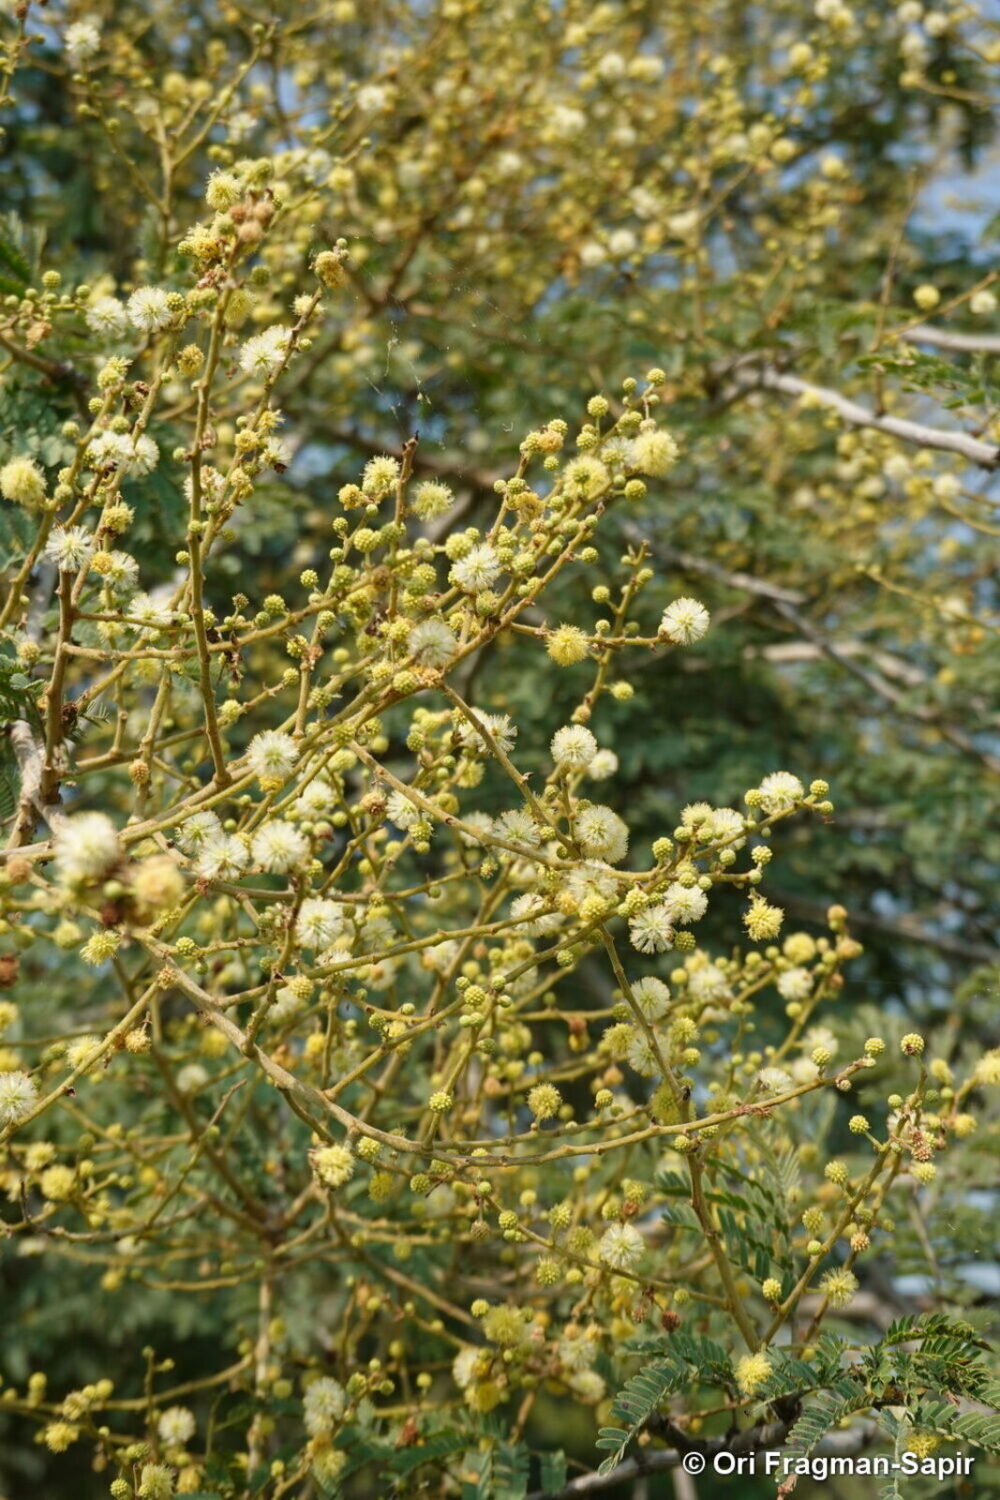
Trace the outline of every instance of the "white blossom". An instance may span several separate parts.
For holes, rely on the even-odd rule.
[[[249,855],[244,841],[237,834],[227,834],[221,831],[206,838],[197,854],[194,867],[196,873],[200,878],[210,880],[235,880],[244,872],[249,863]]]
[[[85,314],[85,320],[89,329],[96,335],[121,337],[126,331],[129,319],[125,308],[116,298],[109,296],[102,296],[95,299],[88,307]]]
[[[458,648],[458,641],[451,629],[441,620],[426,620],[416,625],[409,634],[408,643],[409,651],[420,664],[436,670],[443,669],[454,656]]]
[[[298,748],[294,739],[289,735],[280,731],[269,730],[259,733],[252,738],[247,749],[247,766],[259,780],[283,782],[291,774],[298,760]]]
[[[209,840],[220,835],[222,828],[218,816],[208,808],[196,812],[186,819],[177,836],[177,841],[183,851],[190,855],[197,853]]]
[[[54,843],[56,869],[60,879],[66,884],[76,884],[103,876],[119,861],[122,852],[116,827],[107,816],[98,812],[84,812],[71,817],[57,832]]]
[[[475,594],[491,588],[501,570],[501,562],[494,548],[489,543],[482,543],[472,548],[467,555],[454,564],[449,575],[452,582],[465,592]]]
[[[731,987],[725,973],[716,965],[708,963],[689,971],[687,990],[689,998],[699,1004],[718,1004],[731,998]]]
[[[333,1425],[342,1418],[346,1407],[346,1395],[343,1387],[333,1377],[322,1377],[312,1382],[305,1393],[303,1404],[305,1427],[312,1437],[329,1432]]]
[[[389,797],[386,804],[386,815],[389,821],[401,829],[408,830],[423,817],[423,812],[405,794],[399,791],[394,791]]]
[[[68,25],[65,34],[65,42],[67,54],[74,67],[78,67],[96,55],[100,48],[101,40],[99,25],[94,19],[87,18]]]
[[[776,1067],[765,1067],[757,1073],[757,1083],[767,1092],[776,1094],[784,1092],[792,1086],[791,1076],[783,1069]]]
[[[168,1445],[182,1447],[190,1440],[196,1429],[195,1418],[190,1410],[181,1406],[172,1406],[164,1411],[158,1419],[157,1430],[162,1441]]]
[[[807,969],[800,967],[792,967],[779,975],[776,984],[777,989],[782,998],[788,1001],[801,1002],[808,998],[812,990],[812,977]]]
[[[305,835],[292,824],[282,820],[273,820],[262,825],[255,834],[252,841],[253,861],[269,873],[286,873],[305,864],[309,856],[309,842]]]
[[[675,644],[691,644],[703,638],[708,631],[710,620],[709,612],[700,602],[689,597],[682,597],[669,604],[664,611],[658,633]]]
[[[631,943],[639,952],[646,953],[662,952],[668,950],[673,942],[674,930],[668,910],[662,905],[654,905],[635,915],[629,922],[629,934]]]
[[[494,831],[498,836],[514,842],[534,847],[538,845],[541,839],[541,831],[531,815],[526,809],[514,809],[503,813],[495,820]]]
[[[333,900],[319,897],[310,897],[302,902],[296,922],[296,937],[303,946],[316,950],[321,950],[331,946],[340,935],[344,926],[344,915],[342,906]]]
[[[636,1027],[629,1043],[626,1056],[629,1066],[642,1076],[649,1077],[658,1076],[662,1071],[662,1065],[648,1033]]]
[[[593,805],[581,810],[575,821],[575,834],[582,851],[586,856],[606,861],[610,864],[618,863],[625,857],[628,847],[628,828],[621,818],[606,806]]]
[[[267,376],[280,368],[287,356],[291,339],[291,329],[281,325],[273,326],[249,338],[242,347],[239,354],[239,366],[245,374],[253,376]]]
[[[634,983],[631,987],[632,996],[643,1018],[650,1022],[662,1019],[669,1011],[671,1000],[670,990],[664,982],[655,976],[647,976]]]
[[[801,781],[792,774],[785,772],[775,772],[765,777],[759,785],[760,805],[765,813],[772,814],[791,809],[797,800],[803,798],[804,790]]]
[[[612,776],[619,770],[619,757],[612,751],[608,749],[599,749],[588,764],[586,770],[588,778],[596,780],[606,779]]]
[[[663,904],[669,915],[672,922],[678,925],[685,925],[698,920],[705,914],[708,904],[707,894],[697,886],[687,887],[675,881],[668,888],[663,899]]]
[[[629,1270],[642,1256],[645,1249],[645,1242],[640,1232],[632,1224],[623,1223],[610,1225],[599,1242],[598,1251],[599,1259],[607,1265],[618,1270]]]
[[[503,753],[508,754],[512,749],[518,732],[508,715],[484,713],[474,709],[470,711],[473,719],[486,730]],[[487,743],[468,720],[463,717],[458,726],[458,733],[461,744],[466,748],[488,749]]]
[[[161,288],[147,286],[139,288],[131,294],[127,304],[127,316],[132,325],[141,332],[150,333],[158,331],[168,325],[172,320],[174,315],[170,307],[167,292]]]
[[[38,1097],[37,1086],[23,1071],[13,1070],[0,1073],[0,1122],[6,1125],[15,1123],[30,1111],[36,1103]]]
[[[78,571],[88,560],[94,548],[94,538],[87,528],[80,526],[54,528],[44,549],[44,555],[56,564],[57,568],[62,571]]]
[[[592,732],[584,726],[575,724],[561,727],[552,738],[550,748],[553,759],[557,766],[568,769],[586,769],[594,758],[598,748],[596,739]]]
[[[128,605],[128,615],[130,620],[147,629],[157,629],[169,626],[174,620],[174,612],[161,602],[147,593],[141,591],[133,596]]]

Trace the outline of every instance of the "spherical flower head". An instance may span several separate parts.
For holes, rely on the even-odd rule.
[[[702,830],[713,843],[722,843],[733,849],[742,849],[745,843],[745,829],[743,815],[731,808],[717,808],[712,810],[710,817],[704,825]]]
[[[84,963],[96,967],[114,957],[120,945],[120,935],[113,930],[101,930],[92,934],[80,951],[80,957]]]
[[[85,18],[68,26],[65,33],[65,42],[67,54],[72,65],[78,68],[97,54],[101,41],[99,25],[93,18]]]
[[[760,1070],[757,1075],[757,1082],[765,1092],[776,1094],[782,1093],[792,1088],[792,1080],[789,1074],[781,1068],[775,1067],[767,1067]]]
[[[639,432],[631,443],[629,453],[630,467],[649,477],[664,477],[676,463],[680,454],[679,446],[671,434],[663,430],[652,429]]]
[[[612,809],[602,805],[593,805],[583,809],[576,817],[574,831],[581,849],[586,857],[601,860],[613,865],[621,861],[626,855],[628,848],[628,827]]]
[[[343,909],[337,902],[324,898],[313,897],[303,900],[296,922],[296,939],[304,947],[319,951],[332,946],[343,931],[344,925]]]
[[[110,296],[102,296],[95,299],[88,307],[85,314],[85,320],[90,331],[100,336],[119,337],[125,333],[128,325],[128,320],[125,307],[115,298]]]
[[[566,624],[560,626],[549,635],[546,649],[550,660],[561,666],[570,666],[585,659],[589,651],[589,641],[585,632],[575,626]]]
[[[707,633],[710,622],[709,611],[698,601],[686,595],[670,603],[664,611],[658,633],[674,644],[688,645],[702,639]]]
[[[162,629],[173,623],[175,613],[147,593],[135,593],[129,602],[127,612],[131,622],[135,622],[139,627],[149,629]]]
[[[901,1038],[900,1049],[905,1056],[919,1056],[925,1050],[925,1040],[921,1035],[914,1033],[908,1033]]]
[[[568,460],[562,472],[562,486],[573,495],[589,500],[595,498],[604,491],[610,481],[610,475],[606,466],[597,457],[587,454]]]
[[[588,1369],[571,1374],[568,1383],[572,1392],[577,1399],[587,1405],[594,1405],[603,1400],[606,1393],[606,1385],[604,1380],[596,1371]]]
[[[703,917],[708,908],[708,899],[706,893],[697,886],[687,887],[675,881],[667,889],[662,903],[674,925],[687,925]]]
[[[126,598],[135,592],[138,578],[138,563],[129,553],[119,550],[108,552],[96,552],[91,557],[91,571],[97,574],[108,589],[119,598]]]
[[[668,986],[661,980],[652,975],[641,979],[631,986],[632,996],[639,1011],[646,1021],[651,1022],[663,1019],[668,1013],[671,1003],[671,995]]]
[[[372,499],[380,499],[390,491],[397,481],[401,472],[399,461],[390,455],[378,455],[371,458],[364,467],[361,486],[366,496]]]
[[[776,982],[777,990],[784,1000],[795,1002],[802,1002],[808,998],[812,990],[812,977],[808,971],[801,967],[792,967],[779,975]]]
[[[781,1283],[777,1278],[769,1277],[764,1280],[761,1285],[761,1292],[766,1301],[773,1304],[777,1303],[781,1295]]]
[[[500,559],[494,548],[487,542],[475,546],[462,558],[454,563],[449,575],[450,581],[463,591],[470,594],[478,594],[490,589],[500,574],[502,567]]]
[[[127,476],[142,477],[154,471],[157,466],[159,458],[159,448],[155,441],[146,434],[140,434],[132,440],[130,453],[123,467],[123,471]]]
[[[513,747],[518,731],[508,715],[486,713],[473,709],[471,713],[472,718],[487,731],[498,748],[505,754],[509,754]],[[489,749],[487,742],[472,724],[463,717],[457,728],[460,741],[465,748]]]
[[[410,507],[419,519],[425,522],[435,520],[446,514],[454,503],[454,494],[446,484],[437,481],[425,480],[415,486],[410,496]]]
[[[49,1424],[43,1431],[43,1440],[46,1446],[50,1451],[58,1453],[66,1451],[79,1437],[79,1426],[65,1421],[58,1421]]]
[[[610,1225],[599,1241],[597,1253],[602,1263],[615,1270],[629,1270],[641,1259],[646,1247],[642,1234],[632,1224],[624,1223]]]
[[[303,866],[309,857],[309,842],[306,836],[292,824],[282,820],[273,820],[262,825],[254,835],[251,846],[254,862],[269,873],[282,874]]]
[[[13,1070],[0,1073],[0,1124],[7,1125],[15,1123],[29,1113],[37,1101],[38,1093],[35,1083],[23,1071]]]
[[[917,307],[924,312],[931,311],[937,307],[940,301],[940,291],[931,284],[922,284],[916,288],[913,294],[913,299]]]
[[[491,1342],[510,1349],[525,1342],[527,1333],[525,1319],[521,1309],[513,1306],[502,1305],[490,1308],[483,1319],[482,1326],[485,1337]]]
[[[129,322],[138,330],[147,334],[157,332],[170,324],[174,317],[167,293],[162,288],[146,286],[137,289],[130,295],[126,308],[126,312]]]
[[[553,1084],[542,1083],[534,1086],[529,1092],[527,1098],[528,1106],[535,1118],[539,1122],[552,1118],[557,1114],[562,1102],[562,1098],[557,1088]]]
[[[267,377],[279,369],[287,357],[292,336],[290,328],[280,325],[275,325],[246,340],[239,353],[239,367],[247,375],[253,377]]]
[[[94,538],[86,528],[81,526],[54,528],[44,549],[44,554],[61,571],[76,572],[89,560],[94,548]]]
[[[494,831],[497,836],[513,842],[534,847],[541,842],[541,831],[531,814],[525,807],[504,812],[495,820]]]
[[[410,632],[408,639],[408,649],[417,662],[434,670],[442,670],[453,658],[458,648],[457,638],[444,621],[430,619],[417,624]]]
[[[664,904],[655,904],[636,914],[629,922],[629,936],[631,944],[638,952],[649,954],[670,950],[676,934],[669,911]]]
[[[969,301],[969,309],[972,314],[978,316],[989,316],[996,312],[998,303],[995,294],[987,289],[983,289],[973,294]]]
[[[386,803],[386,819],[402,829],[408,830],[421,820],[423,815],[420,809],[401,791],[394,791],[389,797]]]
[[[34,460],[27,456],[11,458],[0,470],[0,492],[6,500],[29,509],[38,507],[44,501],[46,488],[44,474]]]
[[[586,775],[593,780],[607,779],[612,776],[618,771],[619,763],[617,755],[609,749],[599,749],[588,765]]]
[[[117,831],[109,818],[102,813],[90,812],[75,815],[61,827],[54,840],[55,865],[59,880],[65,885],[75,886],[99,879],[108,873],[120,860],[122,852]]]
[[[756,942],[773,940],[780,931],[784,915],[782,910],[770,904],[763,898],[755,894],[751,898],[748,910],[744,913],[743,922],[750,938]]]
[[[1000,1049],[991,1049],[977,1063],[973,1072],[973,1079],[979,1087],[1000,1085]]]
[[[183,878],[174,859],[167,854],[153,856],[141,862],[131,874],[131,892],[141,920],[151,919],[158,913],[164,912],[178,906],[183,897],[185,888]]]
[[[197,850],[194,866],[195,872],[200,879],[231,881],[237,879],[246,869],[249,863],[249,855],[245,842],[238,835],[223,833],[220,826],[219,830],[208,835]]]
[[[772,814],[789,810],[804,796],[804,789],[800,779],[787,772],[776,772],[764,777],[758,789],[759,799],[758,804],[766,814]]]
[[[592,732],[584,726],[575,724],[561,727],[552,738],[550,747],[553,760],[558,767],[568,770],[584,770],[590,763],[597,751],[598,747],[596,739]]]
[[[558,930],[562,923],[563,919],[560,913],[547,911],[548,902],[540,895],[533,892],[528,892],[516,897],[511,906],[511,916],[522,924],[519,930],[526,936],[540,936],[550,934]]]
[[[773,1370],[772,1361],[764,1354],[760,1352],[744,1356],[735,1364],[735,1376],[741,1394],[745,1397],[751,1397],[766,1384]]]
[[[251,738],[247,751],[247,763],[249,768],[258,779],[265,791],[275,791],[282,785],[294,769],[298,759],[298,748],[295,741],[290,735],[277,731],[264,731]]]
[[[354,1173],[356,1164],[354,1156],[346,1147],[339,1145],[331,1145],[313,1150],[309,1155],[314,1174],[325,1187],[336,1190],[350,1180]]]
[[[634,1028],[626,1054],[626,1060],[631,1068],[643,1077],[657,1077],[663,1072],[663,1064],[651,1039],[644,1031]]]
[[[826,1273],[819,1282],[819,1290],[833,1308],[843,1308],[849,1304],[858,1288],[858,1281],[854,1274],[846,1268],[837,1268]]]
[[[428,1107],[433,1113],[441,1115],[448,1113],[454,1106],[454,1097],[448,1090],[438,1090],[432,1092],[428,1100]]]
[[[187,1407],[173,1406],[164,1411],[158,1419],[157,1428],[159,1436],[163,1442],[173,1447],[182,1447],[191,1439],[196,1429],[195,1417]]]
[[[342,1419],[347,1405],[346,1393],[342,1385],[331,1377],[321,1377],[310,1383],[303,1397],[304,1423],[310,1435],[314,1437],[330,1431],[334,1425]]]
[[[348,1461],[348,1454],[341,1450],[326,1445],[313,1453],[310,1460],[312,1472],[324,1487],[333,1485],[343,1471]]]
[[[144,1464],[140,1472],[140,1483],[137,1493],[140,1500],[171,1500],[174,1493],[172,1471],[164,1465],[156,1464]]]

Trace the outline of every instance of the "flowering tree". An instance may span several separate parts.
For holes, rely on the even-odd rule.
[[[880,14],[772,4],[751,36],[730,7],[390,5],[140,7],[57,15],[21,0],[3,19],[7,218],[0,228],[2,762],[0,1138],[7,1291],[17,1324],[0,1399],[5,1483],[79,1493],[128,1498],[414,1494],[519,1498],[598,1493],[695,1456],[779,1451],[786,1492],[815,1453],[905,1453],[936,1494],[939,1444],[1000,1447],[1000,1394],[962,1252],[991,1254],[990,1218],[968,1191],[996,1181],[978,1114],[1000,1071],[988,985],[989,780],[996,776],[986,509],[998,455],[987,334],[951,324],[995,313],[991,280],[910,228],[927,128],[946,125],[971,158],[990,133],[980,95],[1000,41],[971,7]],[[706,686],[721,749],[708,770],[694,674],[725,678],[734,661],[764,664],[744,703]],[[898,901],[925,887],[916,924],[867,900],[875,885]],[[965,1011],[950,1019],[930,994],[961,975]],[[908,1297],[893,1259],[930,1277],[933,1296]],[[803,730],[769,737],[744,721],[773,712]],[[887,971],[906,981],[898,1004],[871,987]],[[858,815],[877,780],[882,823]]]

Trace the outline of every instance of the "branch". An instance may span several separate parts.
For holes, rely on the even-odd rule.
[[[815,385],[796,376],[784,374],[769,366],[745,366],[732,371],[732,378],[740,389],[747,391],[762,388],[809,400],[835,411],[853,426],[878,430],[921,447],[955,452],[980,468],[992,471],[1000,466],[1000,449],[994,444],[987,444],[965,433],[946,431],[898,417],[877,414],[829,388]]]
[[[909,343],[919,343],[951,351],[977,353],[1000,354],[1000,336],[984,334],[969,334],[936,328],[930,325],[921,324],[907,330],[900,335]]]

